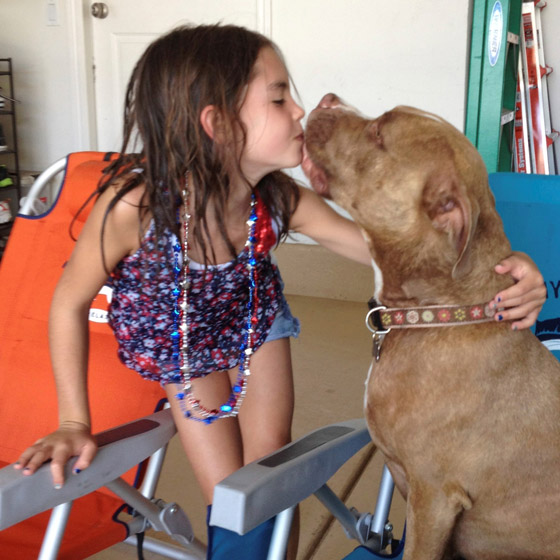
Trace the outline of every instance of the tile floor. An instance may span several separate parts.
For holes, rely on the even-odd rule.
[[[316,428],[341,420],[360,417],[362,413],[364,383],[369,365],[371,352],[371,339],[364,323],[366,303],[360,303],[302,296],[288,296],[292,311],[302,321],[302,334],[292,344],[293,359],[296,388],[296,409],[294,423],[294,439]],[[347,538],[338,524],[331,519],[328,513],[313,495],[301,504],[301,532],[297,560],[338,560],[350,552],[355,545]],[[198,538],[205,540],[204,505],[190,469],[176,438],[171,442],[157,495],[162,499],[179,503],[187,513]],[[330,485],[337,494],[347,496],[346,502],[360,511],[372,511],[382,466],[381,458],[369,448],[364,448],[333,477]],[[136,559],[135,548],[119,543],[110,549],[92,556],[92,560]],[[404,503],[400,495],[395,495],[391,517],[397,535],[402,531]],[[146,560],[162,558],[154,553],[145,553]],[[156,533],[152,536],[166,540],[166,536]]]

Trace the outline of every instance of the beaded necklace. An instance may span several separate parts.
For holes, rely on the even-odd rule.
[[[249,296],[247,306],[247,318],[240,350],[239,371],[228,400],[217,409],[208,409],[193,395],[192,376],[188,362],[188,325],[187,316],[188,308],[189,272],[188,241],[190,216],[188,206],[188,176],[185,182],[185,188],[182,193],[184,204],[183,229],[183,243],[179,240],[173,245],[175,286],[173,293],[176,299],[173,315],[173,330],[171,336],[174,346],[173,359],[176,373],[182,382],[182,389],[174,396],[179,400],[183,414],[187,418],[211,424],[217,419],[236,416],[246,394],[248,377],[250,376],[250,361],[252,353],[252,337],[257,319],[256,299],[255,294],[257,282],[256,261],[254,255],[255,235],[257,220],[255,193],[251,193],[251,209],[250,216],[246,223],[249,227],[248,238],[245,245],[248,255]],[[180,261],[182,255],[182,266]]]

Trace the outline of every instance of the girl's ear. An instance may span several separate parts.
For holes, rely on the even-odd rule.
[[[223,136],[221,115],[214,105],[209,105],[204,107],[200,115],[200,122],[202,127],[209,138],[215,141],[219,141]]]
[[[209,105],[204,107],[200,115],[200,122],[202,127],[209,138],[214,139],[214,125],[215,115],[216,111],[214,105]]]

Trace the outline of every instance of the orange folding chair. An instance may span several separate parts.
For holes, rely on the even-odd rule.
[[[123,366],[117,356],[116,341],[105,319],[110,289],[104,288],[92,303],[90,314],[90,344],[89,383],[94,433],[98,433],[99,452],[92,466],[76,476],[71,475],[72,461],[67,467],[67,482],[60,491],[53,489],[48,464],[27,478],[10,465],[28,445],[57,427],[56,397],[47,343],[47,317],[53,291],[74,244],[68,228],[78,210],[93,191],[111,155],[97,152],[73,153],[44,172],[47,177],[63,169],[64,179],[52,208],[40,216],[18,215],[0,266],[0,392],[2,399],[0,410],[0,549],[3,559],[75,559],[85,558],[129,537],[130,532],[142,532],[146,526],[166,531],[177,539],[182,546],[159,544],[150,548],[163,555],[176,558],[201,559],[205,557],[204,546],[194,538],[187,518],[177,505],[154,500],[153,495],[166,444],[175,432],[169,410],[161,410],[165,395],[158,383],[149,383]],[[113,515],[125,502],[131,507],[130,522],[113,521]],[[86,211],[80,214],[73,228],[74,235],[78,234],[87,215]],[[155,457],[141,468],[136,465],[155,453]],[[137,490],[143,476],[143,486]],[[52,514],[46,511],[55,506]]]
[[[74,459],[66,467],[66,484],[57,491],[53,487],[48,463],[42,466],[34,475],[25,477],[11,465],[28,445],[57,427],[56,395],[47,345],[47,318],[53,291],[74,244],[68,227],[95,187],[112,154],[86,152],[72,154],[51,166],[38,179],[15,223],[0,266],[0,389],[2,400],[0,415],[0,556],[12,560],[80,560],[124,540],[134,545],[134,533],[142,534],[147,527],[169,533],[180,546],[153,539],[143,539],[143,549],[177,560],[203,560],[206,555],[205,546],[195,539],[188,519],[178,505],[153,499],[166,444],[176,432],[169,409],[160,410],[165,394],[158,384],[145,381],[118,361],[116,341],[106,321],[110,287],[104,286],[90,307],[90,342],[89,387],[94,432],[100,448],[91,466],[78,475],[71,475]],[[396,543],[386,525],[393,487],[388,471],[383,477],[374,522],[370,524],[370,515],[348,512],[325,484],[335,471],[370,440],[363,419],[325,427],[238,471],[220,483],[215,492],[211,524],[242,534],[277,515],[268,560],[284,559],[295,504],[313,493],[336,515],[348,532],[361,543],[369,542],[374,531],[376,551]],[[26,214],[43,187],[50,185],[49,178],[64,170],[64,178],[51,210],[36,216]],[[88,212],[81,212],[72,232],[77,236]],[[402,547],[397,552],[382,558],[400,558]],[[116,515],[127,504],[127,516]]]

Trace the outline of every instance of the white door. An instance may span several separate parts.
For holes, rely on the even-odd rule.
[[[91,38],[91,51],[93,56],[97,149],[101,151],[120,151],[122,135],[122,116],[127,82],[136,62],[149,43],[158,36],[179,24],[190,23],[232,23],[265,32],[266,4],[271,0],[159,0],[104,0],[109,14],[104,18],[97,18],[90,14],[92,2],[84,0],[85,27]]]

